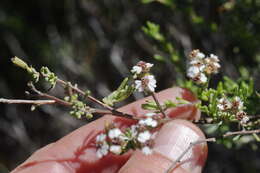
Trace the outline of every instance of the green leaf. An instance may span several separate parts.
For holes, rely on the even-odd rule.
[[[24,68],[22,69],[28,70],[29,67],[27,63],[21,59],[15,56],[15,58],[14,56],[11,60],[13,63],[14,64],[19,67]]]
[[[255,133],[252,134],[254,138],[255,138],[257,142],[260,142],[260,140],[259,136]]]
[[[203,91],[201,94],[200,99],[202,99],[204,101],[208,101],[209,100],[208,93],[209,92]]]
[[[177,104],[170,100],[166,100],[165,102],[164,100],[164,105],[165,109],[172,108],[176,107],[177,105]]]
[[[176,97],[176,100],[180,101],[177,103],[179,104],[190,104],[190,102],[182,98],[178,97]]]
[[[35,68],[34,69],[31,65],[30,68],[27,63],[21,59],[17,57],[15,57],[10,60],[17,66],[24,69],[30,74],[33,79],[34,82],[38,82],[39,80],[40,75],[39,72],[36,71]]]
[[[232,140],[235,141],[239,140],[241,136],[242,135],[236,135],[235,138],[234,136]]]
[[[156,54],[152,57],[156,60],[161,61],[165,61],[164,57],[158,54]]]
[[[220,125],[218,124],[211,124],[209,125],[205,125],[205,130],[207,134],[211,134],[215,133],[218,129]]]
[[[146,103],[142,104],[141,107],[146,110],[159,110],[159,109],[157,105],[155,102],[156,101],[152,101],[146,100]]]
[[[146,26],[143,26],[142,29],[144,32],[146,34],[152,38],[156,40],[161,42],[165,41],[165,40],[164,36],[160,33],[160,27],[159,25],[149,21],[147,21]]]
[[[130,96],[134,91],[134,87],[133,87],[128,84],[130,79],[129,78],[125,78],[117,89],[118,90],[113,91],[111,94],[104,98],[103,99],[102,101],[106,104],[112,106],[116,103],[124,100]]]
[[[155,0],[142,0],[142,3],[147,4],[153,2]]]

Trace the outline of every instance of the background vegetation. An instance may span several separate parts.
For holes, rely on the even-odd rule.
[[[36,67],[46,65],[62,78],[76,83],[83,88],[91,90],[97,97],[102,98],[117,86],[128,71],[128,69],[140,59],[156,63],[155,74],[158,80],[159,86],[158,91],[176,84],[176,82],[185,78],[180,72],[184,70],[188,52],[196,47],[204,52],[217,54],[221,58],[222,73],[214,77],[213,82],[225,75],[235,80],[241,75],[247,78],[252,77],[256,83],[256,88],[260,88],[260,0],[160,0],[155,1],[149,0],[138,1],[128,0],[80,0],[76,1],[68,0],[59,1],[45,0],[34,0],[20,1],[0,0],[0,97],[11,98],[25,98],[26,82],[29,78],[22,70],[11,65],[10,58],[14,56],[22,57]],[[31,113],[29,106],[15,105],[6,105],[0,104],[0,172],[8,172],[24,160],[35,150],[58,139],[73,130],[88,122],[82,120],[77,120],[69,116],[63,108],[44,106]],[[248,146],[237,148],[228,149],[222,145],[211,144],[209,150],[209,158],[204,172],[210,172],[214,173],[221,172],[260,172],[260,151]],[[54,91],[58,96],[63,94],[59,88]],[[140,95],[135,95],[131,100],[140,98]],[[254,143],[255,148],[260,144]]]

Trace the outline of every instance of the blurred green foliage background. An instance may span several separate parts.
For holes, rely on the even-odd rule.
[[[235,80],[241,75],[247,78],[252,77],[256,84],[256,88],[260,88],[260,0],[145,0],[141,1],[135,0],[80,0],[76,1],[68,0],[59,1],[45,0],[29,0],[25,1],[1,0],[0,7],[0,97],[11,98],[26,98],[24,91],[28,89],[26,85],[28,77],[22,70],[15,67],[10,63],[10,58],[14,56],[21,57],[36,67],[47,66],[63,79],[76,83],[84,89],[90,89],[98,98],[102,98],[116,88],[119,83],[128,72],[131,66],[141,59],[155,63],[157,67],[153,70],[159,82],[158,90],[172,86],[179,80],[186,79],[182,72],[185,68],[187,54],[193,49],[197,48],[206,53],[214,53],[220,57],[222,66],[221,73],[213,78],[213,82],[225,75]],[[83,120],[77,120],[69,116],[65,108],[44,106],[31,113],[29,106],[17,105],[6,105],[0,104],[0,173],[8,172],[24,160],[37,149],[60,138],[75,129],[88,122]],[[209,148],[209,158],[204,172],[216,173],[221,172],[260,172],[260,154],[259,149],[254,151],[248,146],[238,149],[228,149],[221,145],[211,144]],[[53,91],[58,97],[64,95],[60,87]],[[139,99],[141,95],[136,95],[128,100]]]

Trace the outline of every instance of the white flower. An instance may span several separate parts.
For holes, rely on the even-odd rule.
[[[141,80],[135,80],[135,87],[139,92],[148,91],[146,90],[153,92],[155,91],[156,85],[156,81],[153,75],[146,75],[148,76],[144,76]]]
[[[96,137],[96,141],[97,143],[102,142],[104,142],[106,138],[106,134],[102,133],[97,136]]]
[[[196,58],[203,59],[205,56],[206,55],[201,52],[198,52],[196,56]]]
[[[194,49],[196,50],[192,50],[189,55],[190,58],[192,59],[197,58],[202,59],[206,56],[201,52],[200,51],[199,49]]]
[[[119,137],[122,133],[120,129],[116,128],[109,130],[108,135],[110,139],[114,139]]]
[[[188,68],[187,75],[189,77],[192,79],[196,77],[197,76],[199,76],[197,75],[201,72],[200,71],[199,67],[193,66],[192,66]]]
[[[139,134],[137,138],[138,141],[142,143],[144,143],[149,140],[150,140],[151,136],[151,133],[149,131],[145,131],[140,133]]]
[[[108,154],[109,145],[107,143],[103,143],[97,151],[97,153],[96,153],[98,158],[102,158],[104,156]]]
[[[240,97],[236,96],[235,96],[232,103],[232,108],[240,110],[243,108],[243,102]]]
[[[218,56],[214,55],[215,54],[210,54],[210,58],[215,62],[219,62],[219,60]]]
[[[146,146],[142,148],[142,152],[146,155],[148,155],[152,154],[153,151],[152,151],[150,147]]]
[[[198,76],[198,81],[196,82],[201,83],[206,83],[207,82],[207,78],[205,74],[204,73],[200,73]]]
[[[205,69],[205,65],[203,61],[199,59],[195,59],[191,61],[190,60],[190,65],[196,67],[198,67],[201,72]]]
[[[146,63],[146,68],[149,68],[153,67],[153,64],[149,63]]]
[[[122,149],[120,145],[111,145],[110,148],[110,152],[115,153],[113,154],[118,154],[119,155],[122,151]]]
[[[157,121],[149,117],[149,118],[144,119],[140,120],[139,121],[138,123],[142,125],[153,127],[156,127],[158,123],[157,122]]]
[[[142,71],[142,67],[138,66],[133,66],[132,70],[130,71],[133,73],[140,74]]]
[[[241,124],[245,124],[249,121],[249,117],[247,116],[246,112],[242,111],[238,111],[236,114],[236,119],[240,121]]]
[[[242,123],[240,124],[245,124],[249,121],[249,117],[248,116],[244,116],[240,122]]]
[[[219,63],[218,64],[219,60],[218,57],[215,55],[211,54],[210,57],[205,58],[205,64],[206,66],[204,70],[207,74],[210,74],[214,73],[214,74],[218,73],[220,67],[221,67]]]
[[[217,108],[222,111],[224,111],[231,108],[231,104],[229,100],[225,98],[222,98],[218,100]]]
[[[132,70],[131,71],[131,72],[136,74],[147,73],[151,70],[150,69],[153,65],[154,64],[143,62],[145,61],[141,61],[136,64],[138,65],[133,66]]]
[[[146,113],[145,116],[148,117],[152,117],[156,115],[156,113],[152,112],[148,113]]]

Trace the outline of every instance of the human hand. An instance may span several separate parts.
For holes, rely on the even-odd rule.
[[[28,159],[14,170],[10,173],[38,173],[42,172],[55,173],[113,173],[117,172],[122,173],[164,173],[171,165],[173,161],[177,159],[190,144],[200,139],[205,139],[205,137],[201,130],[189,121],[183,119],[193,120],[194,119],[199,119],[200,113],[193,105],[184,105],[165,112],[170,118],[178,118],[167,123],[160,129],[156,137],[152,155],[145,155],[138,151],[132,151],[120,156],[110,154],[99,160],[96,155],[96,149],[93,142],[97,134],[104,129],[105,123],[112,122],[121,127],[131,123],[132,120],[128,120],[109,115],[107,115],[80,128],[76,130],[54,143],[48,145],[37,151]],[[175,173],[199,173],[201,172],[207,157],[207,143],[203,143],[193,147],[183,158],[181,164],[172,171]],[[196,101],[189,91],[179,88],[172,88],[159,92],[157,95],[159,101],[167,100],[171,100],[175,101],[175,97],[181,97],[192,102]],[[150,99],[149,97],[132,103],[119,109],[120,111],[140,116],[147,112],[141,108],[141,105],[145,100]]]

